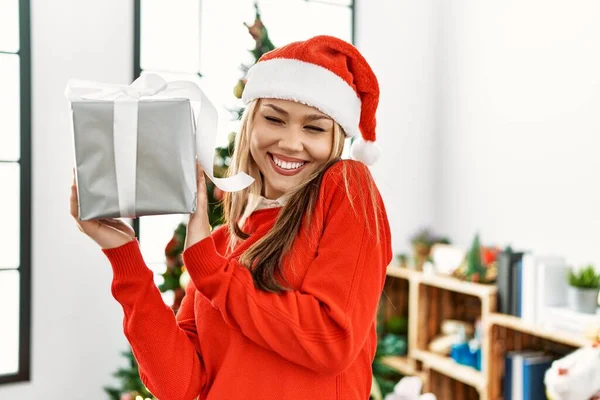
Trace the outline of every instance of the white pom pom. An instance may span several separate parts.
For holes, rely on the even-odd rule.
[[[352,159],[362,162],[367,165],[371,165],[375,163],[379,158],[381,151],[380,147],[374,142],[370,141],[365,141],[359,137],[352,143],[351,150],[351,155]]]

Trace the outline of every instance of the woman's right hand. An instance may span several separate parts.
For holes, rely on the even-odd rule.
[[[71,188],[70,205],[70,212],[75,220],[79,230],[95,241],[98,245],[104,249],[108,249],[121,246],[129,242],[135,238],[135,233],[132,227],[123,221],[118,219],[100,219],[84,221],[79,219],[78,195],[75,177],[73,177],[73,183]]]

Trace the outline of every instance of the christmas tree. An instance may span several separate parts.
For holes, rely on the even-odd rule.
[[[176,314],[185,293],[185,287],[189,278],[183,265],[182,254],[184,248],[186,231],[186,223],[181,223],[175,230],[171,239],[165,248],[166,270],[161,276],[165,279],[158,289],[163,293],[170,291],[174,292],[172,308]],[[139,377],[138,365],[131,350],[122,353],[128,360],[128,367],[117,370],[113,376],[121,380],[121,388],[104,387],[105,392],[109,395],[111,400],[157,400],[144,385]],[[255,41],[255,47],[250,51],[254,58],[254,64],[265,53],[275,48],[268,36],[268,32],[261,19],[258,6],[255,2],[255,19],[252,25],[244,24]],[[221,204],[223,192],[207,179],[208,211],[210,224],[214,227],[222,223],[223,214]],[[223,177],[229,165],[233,151],[235,132],[231,132],[227,146],[216,148],[214,168],[215,177]],[[241,98],[246,81],[242,77],[234,87],[234,97]],[[239,119],[243,113],[244,108],[237,108],[231,111],[235,119]],[[241,70],[244,76],[251,66],[241,64]]]
[[[163,274],[164,282],[160,290],[175,290],[175,298],[174,309],[178,308],[184,293],[182,279],[184,284],[187,278],[181,257],[185,240],[186,225],[182,223],[177,228],[165,251],[167,262],[167,271]],[[275,48],[269,37],[268,32],[262,21],[258,6],[255,2],[255,19],[252,25],[244,23],[255,42],[255,46],[250,51],[254,58],[254,63],[250,65],[241,64],[242,76],[234,88],[234,94],[237,98],[241,98],[246,81],[244,77],[249,69],[265,53]],[[208,209],[210,226],[215,227],[222,223],[223,213],[221,203],[223,192],[207,179]],[[232,132],[229,137],[228,146],[216,148],[214,171],[216,177],[224,177],[230,162],[233,150],[236,132]],[[236,119],[240,119],[245,108],[240,107],[230,110]]]
[[[105,392],[109,395],[111,400],[144,400],[148,399],[157,400],[144,385],[139,377],[139,372],[137,363],[130,349],[129,351],[122,352],[122,355],[128,359],[128,368],[121,368],[112,375],[121,380],[121,387],[117,389],[117,388],[104,387]]]

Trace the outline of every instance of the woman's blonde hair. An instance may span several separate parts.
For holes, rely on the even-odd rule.
[[[272,229],[242,254],[239,261],[252,271],[255,286],[261,290],[278,293],[289,289],[281,270],[281,262],[285,254],[290,250],[304,219],[308,225],[311,218],[318,195],[322,179],[327,169],[341,159],[344,147],[345,134],[340,125],[334,121],[333,144],[331,153],[327,162],[310,176],[305,182],[286,195],[287,199]],[[244,172],[255,178],[253,184],[240,192],[226,192],[223,200],[224,222],[228,226],[230,240],[228,250],[232,251],[239,241],[246,239],[250,236],[241,229],[239,222],[243,215],[250,195],[261,196],[263,189],[262,175],[250,152],[250,136],[254,120],[260,103],[260,99],[251,102],[245,110],[241,122],[240,132],[236,135],[233,153],[227,176],[233,176],[240,172]],[[370,194],[370,201],[377,226],[379,214],[375,190],[373,186],[365,191]],[[341,171],[348,191],[348,182],[345,170]],[[364,195],[362,199],[363,210],[366,210],[367,200]],[[377,238],[380,232],[376,225]]]

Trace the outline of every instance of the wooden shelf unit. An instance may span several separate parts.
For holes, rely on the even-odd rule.
[[[517,317],[496,313],[496,286],[467,282],[449,276],[433,275],[391,264],[387,271],[386,293],[382,297],[383,312],[379,317],[386,318],[392,315],[408,315],[408,357],[387,357],[384,362],[403,375],[419,376],[423,379],[425,390],[432,392],[441,400],[501,400],[501,384],[504,367],[504,354],[508,351],[529,348],[546,350],[561,355],[592,342],[588,339],[562,332],[551,331],[523,321]],[[432,353],[428,348],[429,343],[439,331],[441,321],[445,319],[458,319],[474,323],[476,318],[480,319],[483,332],[482,345],[481,371],[456,363],[451,358]]]
[[[473,368],[456,363],[450,358],[433,353],[428,350],[429,343],[439,332],[441,321],[445,319],[456,319],[473,322],[478,318],[487,317],[495,308],[495,286],[465,282],[452,277],[426,274],[415,270],[389,265],[387,272],[389,278],[384,295],[382,319],[394,315],[408,315],[408,356],[385,363],[402,374],[420,376],[424,381],[426,390],[444,395],[449,387],[454,397],[448,397],[443,400],[471,398],[472,393],[479,393],[477,399],[486,399],[486,374]],[[393,303],[395,298],[398,302],[398,307],[390,307],[389,301]]]
[[[592,344],[591,340],[584,337],[565,332],[549,330],[538,325],[526,322],[515,316],[497,313],[490,314],[486,334],[491,340],[492,346],[490,350],[490,367],[488,371],[489,393],[490,399],[502,399],[502,384],[504,372],[504,357],[506,352],[516,350],[543,350],[549,353],[553,353],[559,356],[567,354],[577,348]]]

